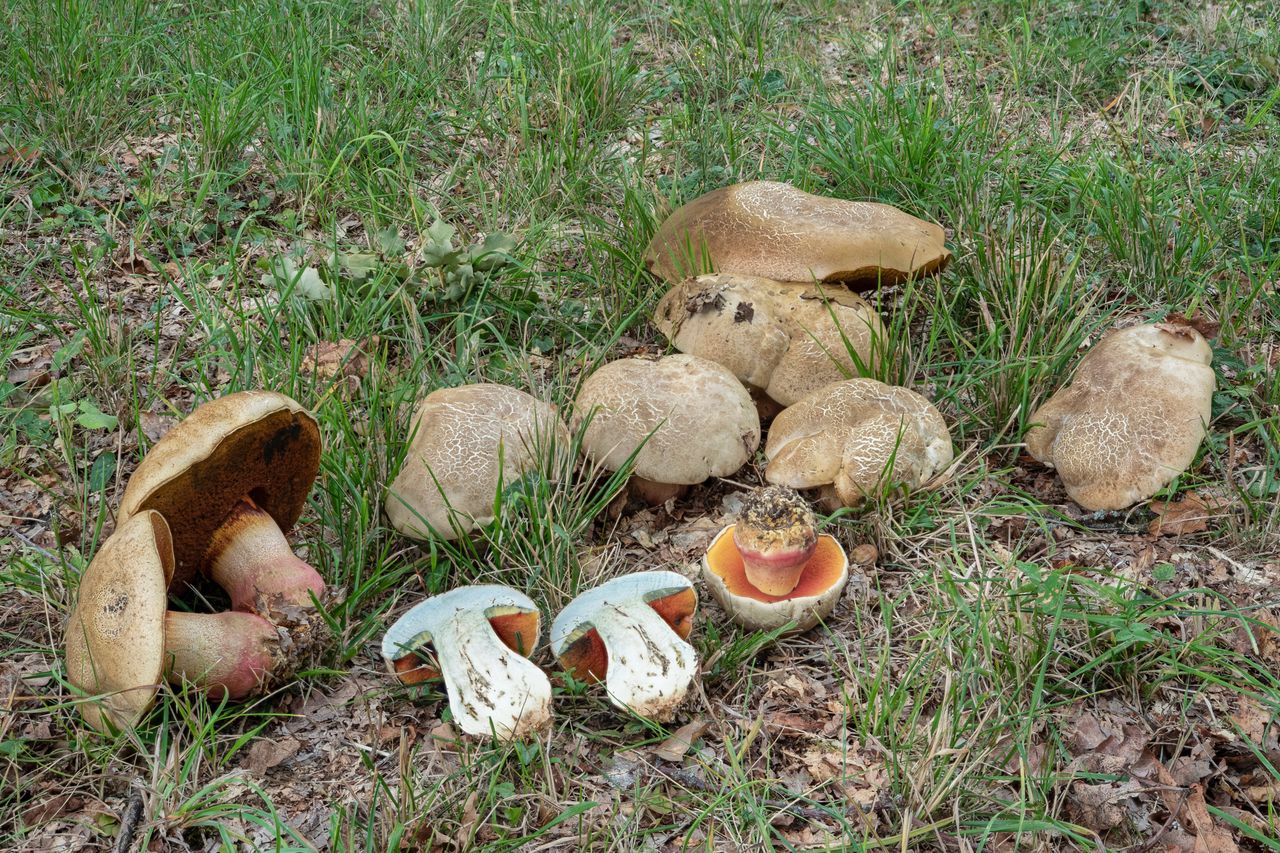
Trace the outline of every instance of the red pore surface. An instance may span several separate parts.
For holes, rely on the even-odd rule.
[[[711,570],[724,580],[729,592],[733,595],[770,603],[785,600],[819,595],[836,583],[845,567],[846,561],[838,543],[829,535],[820,535],[814,553],[805,565],[797,585],[788,594],[779,596],[769,595],[756,588],[747,580],[741,556],[733,540],[731,530],[718,537],[707,554],[707,561]]]
[[[593,627],[563,650],[559,658],[566,671],[579,680],[588,681],[602,681],[607,673],[608,661],[607,650],[597,631]],[[687,639],[692,629],[697,597],[692,587],[649,602],[650,606],[655,610],[681,639]]]
[[[526,657],[532,653],[538,633],[539,617],[538,612],[516,612],[489,618],[490,625],[503,643],[514,651]],[[398,678],[404,684],[415,685],[439,678],[442,672],[429,645],[394,661],[394,667]]]

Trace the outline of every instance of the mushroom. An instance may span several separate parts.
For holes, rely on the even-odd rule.
[[[1190,465],[1207,430],[1215,384],[1211,347],[1197,330],[1183,324],[1161,323],[1110,331],[1082,358],[1070,383],[1054,394],[1030,416],[1034,426],[1024,435],[1029,454],[1058,471],[1070,497],[1086,510],[1119,510],[1152,497]]]
[[[696,356],[677,354],[653,361],[629,357],[606,364],[583,382],[574,405],[572,424],[575,432],[587,421],[582,443],[584,452],[596,463],[613,472],[621,469],[634,454],[633,489],[652,504],[661,503],[712,476],[729,476],[744,465],[760,444],[760,420],[749,393],[727,368]]]
[[[922,487],[950,464],[954,454],[948,429],[940,414],[925,398],[905,388],[889,386],[873,379],[859,378],[829,384],[811,393],[778,415],[771,427],[765,453],[768,463],[765,473],[768,482],[797,489],[822,488],[824,500],[832,506],[857,506],[886,482],[902,483],[911,488]]]
[[[540,613],[531,598],[506,586],[478,585],[458,588],[422,601],[399,618],[384,635],[381,654],[389,670],[407,685],[443,677],[453,718],[466,734],[503,740],[521,739],[545,729],[551,722],[551,688],[547,676],[528,659],[538,640]],[[420,656],[430,652],[429,663],[423,664]]]
[[[614,705],[659,722],[670,720],[684,699],[697,669],[696,652],[687,642],[698,600],[690,580],[672,571],[650,571],[621,576],[585,592],[571,601],[554,620],[551,630],[551,649],[567,672],[581,681],[605,681],[607,694]]]
[[[170,527],[158,512],[144,510],[123,522],[103,544],[81,578],[77,602],[65,629],[67,674],[71,684],[95,697],[78,705],[88,725],[101,731],[132,728],[151,705],[162,679],[191,682],[214,698],[241,699],[258,691],[280,663],[277,630],[259,615],[237,612],[201,614],[167,610],[167,592],[175,570]]]
[[[887,204],[843,200],[811,195],[783,182],[757,181],[728,186],[706,194],[680,207],[665,220],[645,251],[644,260],[650,271],[672,284],[705,272],[739,273],[787,282],[885,283],[941,271],[950,260],[942,228],[909,215]]]
[[[410,537],[454,539],[492,521],[497,491],[540,465],[549,454],[570,446],[570,435],[553,407],[518,389],[493,384],[475,384],[435,390],[420,403],[414,415],[414,432],[405,464],[391,486],[386,503],[386,513],[393,526]]]
[[[773,630],[793,623],[789,634],[807,630],[831,614],[848,579],[848,560],[841,545],[830,535],[818,535],[815,518],[807,503],[793,490],[775,485],[747,493],[737,522],[726,527],[715,537],[702,561],[703,576],[716,599],[735,622],[753,630]]]
[[[297,403],[283,394],[265,391],[243,391],[204,403],[162,437],[144,458],[126,487],[121,506],[122,520],[152,509],[164,515],[172,531],[175,582],[186,583],[198,573],[211,577],[231,595],[233,609],[266,615],[281,613],[281,606],[310,608],[312,596],[320,597],[326,586],[316,570],[293,554],[284,535],[300,517],[319,466],[321,441],[317,421]]]
[[[681,351],[712,360],[730,369],[743,383],[758,388],[781,405],[789,406],[818,387],[872,370],[878,361],[877,344],[886,333],[878,315],[865,300],[843,287],[786,284],[742,274],[703,275],[677,284],[658,302],[653,324]]]

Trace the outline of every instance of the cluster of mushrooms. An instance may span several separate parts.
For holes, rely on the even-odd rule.
[[[543,465],[579,432],[583,452],[600,470],[631,470],[630,491],[651,505],[677,500],[690,485],[733,474],[755,457],[766,424],[764,487],[745,494],[737,519],[714,538],[702,560],[702,579],[730,618],[748,628],[800,633],[830,616],[848,577],[848,558],[835,538],[820,533],[811,500],[826,508],[855,507],[889,489],[921,490],[941,482],[954,457],[948,426],[932,404],[916,392],[870,379],[885,331],[878,314],[854,289],[941,271],[950,259],[941,229],[886,205],[821,198],[777,182],[749,182],[714,191],[673,212],[645,251],[648,268],[671,286],[656,308],[654,324],[680,352],[659,359],[625,358],[604,365],[582,381],[567,425],[553,407],[519,390],[489,383],[434,390],[417,407],[407,459],[389,489],[384,509],[392,525],[410,538],[456,539],[492,522],[498,489]],[[99,698],[82,705],[91,723],[131,724],[146,709],[162,673],[235,698],[250,694],[283,670],[281,649],[324,589],[318,575],[290,552],[282,534],[295,522],[318,463],[319,439],[314,420],[281,395],[246,391],[204,405],[154,447],[127,488],[119,526],[85,573],[79,604],[68,626],[68,667],[73,683]],[[1081,360],[1073,380],[1036,411],[1025,442],[1033,457],[1058,470],[1070,496],[1088,510],[1119,509],[1152,497],[1190,464],[1206,431],[1214,382],[1209,344],[1189,326],[1167,322],[1111,331]],[[381,646],[386,665],[405,685],[443,679],[454,721],[468,734],[512,740],[543,730],[552,720],[550,678],[529,659],[539,641],[542,615],[529,596],[505,586],[463,586],[419,602],[390,627]],[[612,703],[648,719],[668,721],[682,703],[699,668],[689,637],[698,601],[693,583],[680,572],[658,571],[623,575],[579,594],[551,622],[550,647],[562,670],[580,681],[602,682]],[[234,613],[204,616],[164,611],[166,589],[199,573],[228,589]],[[137,656],[124,632],[146,637],[154,654]],[[223,457],[254,463],[220,467]]]

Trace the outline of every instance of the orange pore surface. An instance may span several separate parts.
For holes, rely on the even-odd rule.
[[[539,614],[535,612],[516,612],[490,617],[490,624],[501,641],[514,651],[526,657],[531,654],[538,632]],[[416,685],[441,677],[435,657],[429,646],[396,660],[394,665],[397,676],[401,682],[407,685]]]
[[[791,599],[819,595],[837,582],[847,563],[840,547],[832,536],[824,534],[819,536],[814,554],[804,566],[798,584],[789,594],[780,596],[769,595],[756,588],[747,580],[741,556],[733,540],[731,527],[717,538],[708,552],[707,561],[710,569],[724,581],[729,592],[733,595],[770,603]]]
[[[608,661],[607,650],[596,629],[592,628],[568,646],[560,656],[560,661],[567,672],[582,681],[602,681],[607,673]],[[688,588],[648,603],[664,620],[681,639],[687,639],[691,632],[697,600],[695,589]]]

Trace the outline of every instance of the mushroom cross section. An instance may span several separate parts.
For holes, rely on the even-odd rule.
[[[381,654],[389,670],[408,684],[442,676],[454,719],[466,734],[503,740],[521,739],[545,729],[551,722],[551,685],[546,675],[527,658],[536,645],[541,614],[529,596],[501,585],[477,585],[458,588],[418,603],[397,620],[384,635]],[[418,667],[419,656],[429,651],[434,663]]]
[[[632,573],[609,581],[583,593],[570,602],[552,623],[551,649],[567,672],[580,680],[605,681],[607,695],[616,706],[657,721],[670,720],[684,699],[698,668],[697,655],[687,640],[698,601],[691,582],[680,574],[669,571]]]

